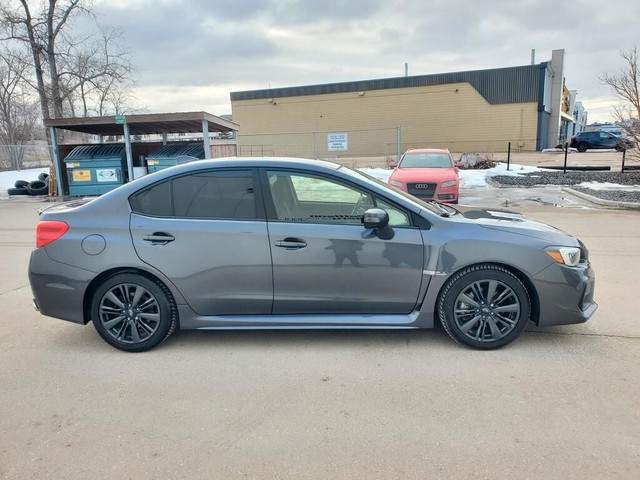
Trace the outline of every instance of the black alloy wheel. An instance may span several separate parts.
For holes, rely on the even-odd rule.
[[[520,280],[508,270],[496,265],[486,264],[466,268],[456,274],[448,281],[443,290],[438,303],[440,320],[448,334],[456,341],[470,347],[481,349],[493,349],[501,347],[516,339],[526,325],[530,317],[531,309],[528,292]]]
[[[91,312],[94,326],[103,339],[113,346],[124,351],[135,352],[148,350],[158,345],[171,335],[176,326],[177,318],[175,303],[168,289],[158,281],[136,273],[121,273],[108,278],[94,293]]]

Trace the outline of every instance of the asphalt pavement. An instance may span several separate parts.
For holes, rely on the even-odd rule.
[[[599,208],[552,188],[509,192],[489,188],[463,192],[464,203],[511,208],[575,234],[587,244],[596,273],[596,299],[601,307],[586,324],[539,329],[532,325],[516,342],[498,351],[482,352],[466,349],[452,342],[442,330],[422,331],[179,332],[157,349],[136,355],[116,351],[100,339],[91,325],[81,326],[41,316],[33,307],[26,271],[29,254],[35,243],[38,199],[0,200],[0,406],[0,479],[239,478],[292,479],[427,478],[548,479],[637,478],[640,467],[640,320],[637,304],[640,281],[640,212]]]

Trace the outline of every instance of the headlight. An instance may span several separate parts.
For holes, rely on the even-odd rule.
[[[549,247],[545,249],[545,253],[553,259],[559,263],[564,264],[570,266],[576,266],[579,262],[581,258],[581,252],[580,248],[576,247]]]
[[[400,188],[404,186],[404,184],[402,182],[394,180],[389,180],[389,184],[396,187],[400,187]]]
[[[454,180],[452,181],[448,181],[441,184],[441,187],[445,188],[448,187],[455,186],[457,183],[458,182]]]

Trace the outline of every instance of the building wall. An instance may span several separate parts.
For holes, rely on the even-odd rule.
[[[453,152],[505,152],[508,140],[512,142],[512,148],[531,151],[536,149],[537,124],[538,118],[538,102],[491,104],[469,83],[448,83],[448,84],[316,95],[263,98],[247,100],[232,100],[233,121],[240,125],[238,140],[240,154],[290,155],[334,157],[395,155],[397,149],[397,125],[401,126],[401,151],[414,147],[448,148]],[[348,132],[349,148],[348,152],[328,152],[326,132]]]

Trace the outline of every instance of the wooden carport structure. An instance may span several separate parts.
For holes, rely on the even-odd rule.
[[[162,135],[162,144],[167,144],[167,134],[172,133],[202,133],[205,154],[207,158],[211,156],[211,149],[210,132],[237,132],[239,127],[236,123],[205,112],[198,112],[145,114],[95,117],[47,119],[43,124],[49,130],[54,156],[54,166],[56,174],[59,196],[64,194],[64,181],[66,169],[64,159],[70,151],[58,143],[57,129],[96,135],[101,139],[108,136],[123,136],[127,161],[129,181],[133,179],[134,155],[131,139],[131,135],[145,135],[158,134]],[[151,147],[157,147],[157,143],[135,143],[139,154],[148,154]]]

